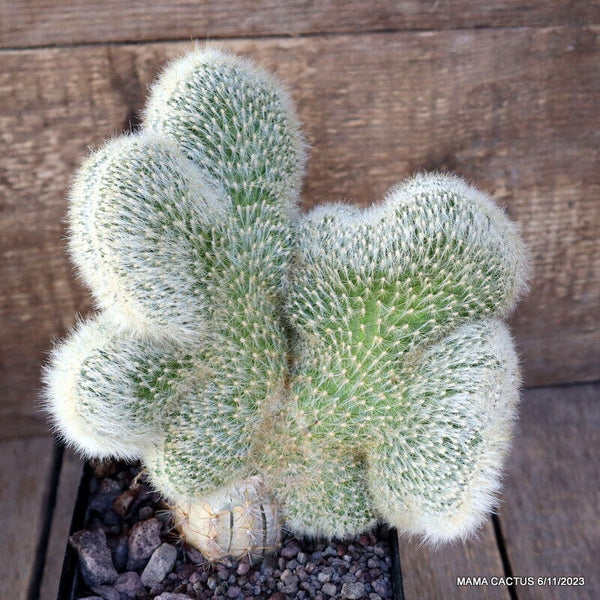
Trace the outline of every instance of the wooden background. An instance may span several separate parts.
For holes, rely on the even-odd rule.
[[[67,494],[59,484],[60,473],[77,473],[76,460],[56,454],[39,409],[40,368],[53,338],[61,337],[91,306],[89,295],[75,278],[64,251],[65,194],[75,168],[88,150],[117,132],[137,126],[150,82],[167,61],[191,49],[192,39],[216,41],[222,47],[250,56],[282,78],[295,100],[312,149],[304,192],[305,206],[339,199],[366,205],[381,198],[390,185],[419,170],[453,170],[493,195],[517,222],[530,249],[533,271],[530,291],[511,321],[523,365],[527,391],[500,518],[491,521],[478,543],[433,553],[403,541],[407,598],[580,598],[600,596],[593,582],[579,590],[528,588],[456,588],[455,575],[494,575],[513,570],[522,575],[578,575],[600,564],[598,445],[600,358],[600,105],[600,2],[579,0],[379,0],[374,2],[246,0],[191,2],[0,0],[0,436],[0,501],[31,526],[25,535],[16,517],[3,553],[29,565],[25,569],[9,566],[8,584],[27,591],[0,595],[33,599],[39,587],[50,589],[57,569],[42,582],[44,549],[58,515],[49,507],[55,494]],[[13,498],[22,499],[15,513]]]

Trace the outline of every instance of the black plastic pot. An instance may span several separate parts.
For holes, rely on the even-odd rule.
[[[78,564],[78,558],[77,553],[71,545],[67,543],[58,591],[57,600],[78,600],[84,586]],[[89,515],[88,507],[90,494],[90,484],[93,477],[93,471],[89,464],[85,463],[77,494],[69,535],[86,528]],[[399,550],[397,531],[392,528],[384,530],[389,539],[389,543],[392,561],[391,576],[393,600],[405,600]]]
[[[81,587],[81,575],[78,566],[79,561],[76,550],[67,542],[58,591],[57,600],[76,600],[78,591]],[[87,462],[84,465],[81,479],[79,485],[73,514],[70,525],[69,536],[78,531],[85,528],[86,523],[88,519],[88,507],[90,492],[90,483],[93,476],[92,469]]]

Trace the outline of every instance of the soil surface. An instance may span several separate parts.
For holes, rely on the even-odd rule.
[[[380,600],[392,598],[391,566],[392,562],[388,530],[380,529],[351,540],[329,541],[299,539],[284,531],[281,549],[257,561],[225,559],[216,563],[207,561],[197,550],[183,543],[173,529],[168,508],[146,482],[137,464],[91,462],[93,474],[89,482],[89,494],[85,528],[71,535],[70,542],[77,552],[82,581],[76,597],[99,600],[251,600],[308,600],[353,599]]]

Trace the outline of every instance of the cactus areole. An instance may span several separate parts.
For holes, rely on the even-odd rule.
[[[356,535],[382,521],[435,543],[469,535],[484,519],[495,503],[518,400],[519,368],[511,338],[503,321],[525,288],[526,259],[517,228],[488,197],[453,175],[422,173],[390,190],[382,202],[365,209],[339,204],[323,205],[304,215],[298,209],[306,147],[289,96],[272,76],[245,60],[211,49],[196,51],[170,64],[152,88],[141,130],[112,139],[83,162],[69,197],[70,252],[80,275],[92,291],[98,310],[54,349],[45,372],[45,402],[57,434],[87,457],[141,459],[154,486],[173,507],[174,522],[184,537],[211,558],[259,553],[278,544],[280,524],[301,535],[336,537]]]

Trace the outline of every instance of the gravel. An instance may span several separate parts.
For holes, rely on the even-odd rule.
[[[114,587],[106,586],[99,586],[92,588],[94,592],[100,596],[104,600],[120,600],[120,595],[118,591]]]
[[[286,533],[280,550],[253,564],[246,559],[225,559],[217,563],[210,563],[195,549],[182,542],[172,531],[167,508],[144,482],[140,482],[139,467],[117,463],[94,462],[86,529],[75,533],[69,540],[79,555],[79,562],[85,585],[79,591],[78,599],[127,600],[362,600],[386,600],[392,598],[390,550],[386,532],[372,531],[353,540],[333,542],[297,539]]]
[[[126,572],[119,575],[114,585],[115,590],[117,590],[123,600],[135,599],[139,591],[141,596],[145,591],[144,586],[138,573],[129,571],[131,572]]]
[[[80,561],[80,569],[86,584],[90,587],[95,587],[100,586],[106,583],[114,583],[118,576],[116,569],[113,564],[110,551],[107,546],[106,536],[104,531],[101,529],[94,531],[81,531],[74,533],[69,540],[78,553]]]
[[[164,542],[154,551],[142,573],[141,578],[141,583],[146,587],[151,588],[161,582],[172,570],[177,558],[177,549],[173,546]]]
[[[365,589],[365,585],[361,582],[354,582],[352,583],[343,583],[341,591],[341,597],[345,599],[352,600],[359,600],[364,597]]]
[[[147,520],[141,521],[134,525],[129,534],[127,569],[132,570],[143,568],[156,549],[161,545],[160,532],[163,524],[157,518],[152,518]]]

